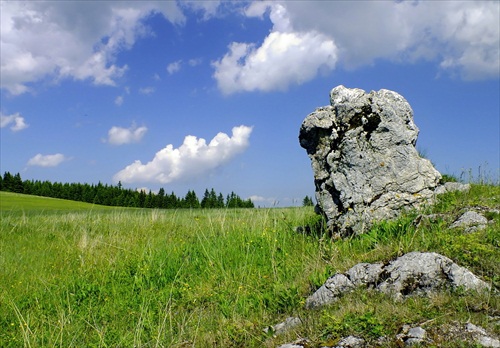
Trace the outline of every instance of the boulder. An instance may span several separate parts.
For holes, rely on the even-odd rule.
[[[316,191],[317,211],[326,217],[329,232],[339,237],[362,233],[368,229],[374,221],[396,218],[403,209],[415,208],[432,200],[441,175],[433,166],[430,161],[421,157],[415,147],[419,131],[413,120],[413,112],[407,101],[398,93],[384,89],[367,93],[360,89],[350,89],[340,85],[330,92],[330,106],[321,107],[306,117],[301,126],[299,137],[300,145],[305,149],[311,161]]]
[[[490,285],[479,278],[465,268],[458,265],[445,256],[432,252],[410,252],[386,264],[378,263],[371,264],[361,263],[356,265],[344,273],[338,273],[329,278],[318,290],[306,299],[306,308],[317,308],[335,302],[344,294],[362,286],[376,290],[390,295],[397,299],[402,299],[407,296],[418,295],[425,295],[437,290],[445,288],[462,288],[467,291],[481,291],[490,289]]]

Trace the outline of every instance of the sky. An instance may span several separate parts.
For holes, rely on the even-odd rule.
[[[195,190],[200,198],[207,187],[225,195],[233,191],[244,199],[251,198],[257,206],[301,206],[304,196],[314,196],[313,175],[309,158],[298,142],[299,129],[304,118],[318,107],[328,105],[330,90],[339,85],[367,90],[391,89],[405,97],[414,111],[414,120],[420,130],[417,147],[444,174],[450,174],[467,180],[480,174],[498,183],[500,159],[500,1],[290,1],[223,2],[213,1],[1,1],[0,5],[1,21],[0,117],[1,123],[0,172],[20,173],[23,179],[117,185],[119,181],[127,188],[157,191],[161,187],[182,197],[189,190]]]

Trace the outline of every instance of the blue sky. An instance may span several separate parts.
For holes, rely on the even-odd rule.
[[[0,171],[20,172],[23,179],[116,184],[119,179],[125,187],[172,191],[181,197],[191,188],[201,195],[206,187],[226,194],[233,191],[245,198],[252,198],[257,206],[300,205],[305,195],[314,196],[313,176],[308,157],[297,141],[302,120],[316,108],[329,104],[329,90],[338,85],[372,90],[391,89],[403,95],[413,108],[415,121],[420,130],[417,146],[435,165],[440,172],[468,177],[481,171],[497,182],[500,165],[500,3],[496,1],[397,1],[217,2],[113,1],[89,2],[1,1],[1,128]]]

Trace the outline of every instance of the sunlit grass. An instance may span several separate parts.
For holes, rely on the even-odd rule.
[[[295,227],[318,220],[311,208],[261,209],[159,210],[79,207],[65,201],[48,210],[49,202],[38,201],[30,206],[8,201],[34,198],[1,194],[0,216],[0,346],[5,347],[93,347],[273,347],[301,336],[310,338],[319,345],[333,342],[343,335],[356,334],[372,340],[379,335],[395,335],[403,324],[426,322],[431,329],[445,322],[471,320],[498,334],[500,330],[487,316],[500,310],[496,292],[484,297],[449,292],[427,299],[418,297],[399,304],[385,296],[360,290],[344,297],[336,304],[318,311],[304,311],[304,299],[336,272],[343,272],[359,262],[387,261],[410,251],[437,251],[467,267],[497,288],[500,284],[500,216],[489,214],[490,223],[487,229],[469,234],[447,229],[444,219],[415,226],[413,222],[418,213],[410,213],[396,221],[377,224],[368,234],[334,242],[325,236],[311,236],[295,233]],[[428,208],[428,213],[445,213],[456,217],[467,205],[499,209],[499,187],[474,185],[469,193],[446,194],[435,206]],[[276,338],[264,333],[263,329],[293,315],[302,317],[304,325]]]

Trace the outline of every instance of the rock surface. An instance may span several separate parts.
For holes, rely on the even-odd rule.
[[[438,186],[435,191],[435,194],[441,194],[449,192],[456,191],[465,192],[470,190],[470,184],[464,184],[456,182],[447,182],[442,185]]]
[[[396,336],[397,341],[402,343],[406,346],[411,346],[421,344],[423,343],[427,336],[426,330],[419,326],[413,328],[408,325],[404,325],[401,333]]]
[[[337,86],[330,93],[330,106],[321,107],[306,117],[302,124],[299,135],[300,145],[305,148],[311,160],[316,190],[317,210],[327,217],[327,226],[331,234],[341,237],[361,233],[367,230],[374,221],[395,218],[405,208],[413,208],[432,200],[441,175],[428,160],[420,157],[415,147],[419,130],[413,121],[413,112],[407,101],[398,93],[384,89],[367,93],[360,89],[349,89],[343,86]]]
[[[353,336],[348,336],[348,337],[341,339],[338,343],[334,348],[361,348],[365,347],[365,340],[359,337]]]
[[[464,228],[466,233],[470,233],[484,228],[488,225],[488,220],[482,215],[476,212],[472,211],[467,211],[456,220],[449,228]]]
[[[284,322],[275,325],[271,327],[273,335],[280,335],[302,324],[302,322],[300,318],[296,317],[287,317]],[[264,329],[264,332],[268,333],[270,328],[269,327]]]
[[[400,257],[386,265],[379,263],[370,264],[362,263],[356,265],[343,274],[336,274],[331,277],[313,294],[306,299],[306,308],[317,308],[332,303],[344,294],[351,291],[360,286],[365,286],[393,296],[397,299],[401,299],[407,296],[418,294],[424,295],[439,289],[463,287],[464,290],[488,290],[490,286],[465,268],[459,266],[450,259],[442,255],[431,252],[411,252]]]

